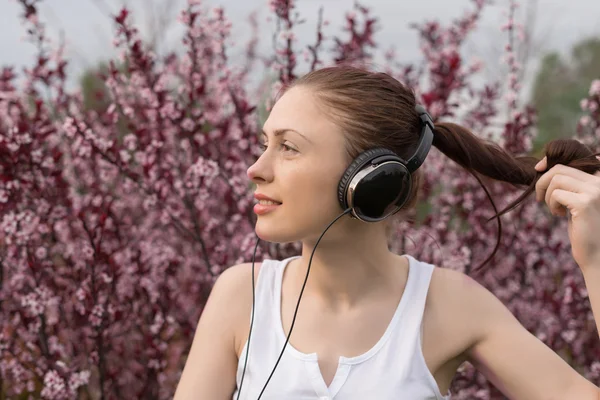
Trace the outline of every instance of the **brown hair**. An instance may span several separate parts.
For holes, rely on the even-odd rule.
[[[347,152],[350,160],[368,148],[383,147],[392,150],[405,160],[412,155],[416,147],[421,126],[419,116],[415,110],[416,100],[414,92],[386,73],[371,72],[360,68],[339,65],[313,71],[295,80],[284,92],[295,86],[303,86],[310,89],[332,117],[347,134]],[[539,160],[534,157],[512,155],[493,142],[478,137],[465,128],[453,123],[435,121],[433,145],[448,157],[463,167],[477,179],[486,193],[496,213],[490,220],[496,218],[498,222],[498,239],[493,252],[479,267],[484,265],[496,254],[502,233],[500,216],[521,204],[535,189],[536,182],[543,173],[536,171],[534,167]],[[600,172],[600,162],[588,147],[577,141],[560,139],[549,142],[545,147],[549,169],[558,163],[590,173]],[[522,195],[500,212],[477,173],[483,176],[526,188]],[[414,184],[404,210],[415,207],[422,180],[422,170],[418,169],[413,175]]]

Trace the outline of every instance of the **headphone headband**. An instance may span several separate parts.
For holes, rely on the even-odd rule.
[[[420,135],[420,140],[414,155],[407,161],[407,168],[411,173],[417,170],[422,165],[432,145],[435,127],[432,119],[430,115],[423,106],[416,104],[415,109],[419,114],[423,128]]]

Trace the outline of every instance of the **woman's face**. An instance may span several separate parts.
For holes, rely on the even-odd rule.
[[[331,221],[343,211],[339,205],[337,198],[337,185],[349,162],[345,147],[344,133],[325,113],[315,96],[306,87],[294,87],[286,92],[275,104],[263,128],[263,142],[266,146],[263,154],[247,171],[248,176],[256,185],[255,194],[264,195],[280,203],[276,206],[259,206],[254,208],[257,213],[256,233],[261,239],[278,243],[299,241],[307,238],[316,239]]]

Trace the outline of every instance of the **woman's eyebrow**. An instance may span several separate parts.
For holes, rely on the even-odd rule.
[[[313,142],[304,135],[297,131],[292,129],[287,128],[285,129],[277,129],[273,130],[273,136],[277,137],[282,135],[287,132],[295,132],[309,142],[311,143]],[[265,129],[262,129],[260,135],[268,138],[268,136],[264,130]]]

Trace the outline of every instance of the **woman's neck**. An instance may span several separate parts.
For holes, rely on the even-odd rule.
[[[389,251],[384,233],[382,238],[368,234],[361,237],[357,235],[351,235],[352,240],[322,240],[317,247],[311,262],[309,275],[303,297],[309,295],[317,298],[329,307],[337,309],[351,309],[373,294],[382,294],[388,288],[392,289],[403,282],[396,282],[403,265],[407,267],[407,259]],[[300,289],[304,281],[314,246],[303,242],[302,257],[292,262],[291,277],[294,286]]]

